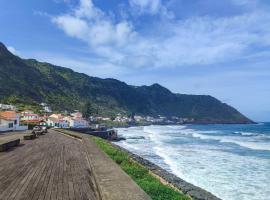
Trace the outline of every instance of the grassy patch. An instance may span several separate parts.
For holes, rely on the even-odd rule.
[[[77,133],[70,131],[62,129],[54,129],[57,131],[67,135],[78,139],[82,139],[82,138],[79,134],[81,133]]]
[[[153,200],[190,200],[191,198],[183,194],[182,194],[171,187],[163,184],[155,177],[149,173],[148,169],[137,162],[130,159],[128,154],[127,153],[116,148],[106,141],[100,138],[94,137],[92,137],[94,142],[106,153],[118,164],[119,164],[124,171],[147,193]]]

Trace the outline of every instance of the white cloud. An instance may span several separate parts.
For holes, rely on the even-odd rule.
[[[56,23],[59,27],[59,28],[63,29],[68,36],[74,37],[87,41],[87,35],[89,30],[88,24],[83,20],[79,18],[74,17],[69,15],[61,15],[63,16],[56,17],[52,19],[54,23]]]
[[[159,15],[165,18],[172,19],[174,16],[172,12],[169,12],[167,8],[163,5],[162,0],[129,0],[129,4],[132,10],[133,10],[133,14],[138,15],[146,14],[155,15]]]
[[[137,8],[142,12],[149,12],[151,14],[157,14],[161,8],[162,6],[161,0],[129,0],[131,6],[133,6]]]
[[[134,34],[132,25],[128,22],[124,20],[115,23],[99,9],[94,6],[91,0],[81,0],[79,7],[75,8],[72,13],[56,16],[52,18],[52,22],[56,24],[60,28],[68,35],[82,40],[95,47],[99,47],[101,45],[111,45],[120,46],[125,45]]]
[[[53,17],[52,21],[69,36],[79,39],[87,43],[99,58],[104,60],[104,63],[111,63],[111,65],[125,67],[159,67],[173,67],[193,65],[205,65],[231,61],[244,58],[254,53],[251,49],[255,46],[259,46],[270,47],[270,14],[260,9],[239,15],[235,16],[215,18],[213,17],[203,17],[180,19],[169,19],[148,27],[143,30],[137,31],[132,21],[123,20],[115,21],[108,15],[100,9],[95,6],[91,0],[81,0],[80,5],[72,10],[72,12]],[[160,0],[129,0],[131,6],[136,6],[145,11],[148,10],[154,15],[166,8]],[[244,3],[247,1],[242,0],[237,3]]]
[[[7,46],[7,48],[12,54],[16,55],[20,54],[19,53],[15,48],[11,46]]]

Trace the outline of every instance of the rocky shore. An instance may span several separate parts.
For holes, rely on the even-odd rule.
[[[136,161],[150,170],[150,171],[164,182],[181,191],[185,194],[187,194],[191,196],[194,200],[222,200],[209,192],[201,188],[187,182],[173,174],[165,170],[153,163],[131,152],[124,148],[119,146],[114,143],[112,143],[113,146],[123,151],[128,153],[132,159]]]

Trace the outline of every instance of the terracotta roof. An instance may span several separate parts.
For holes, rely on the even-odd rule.
[[[12,119],[10,120],[16,119],[17,115],[18,114],[14,111],[2,111],[4,112],[0,112],[0,118],[9,119],[7,120]]]
[[[65,116],[62,116],[62,114],[53,114],[48,117],[53,118],[61,119]]]

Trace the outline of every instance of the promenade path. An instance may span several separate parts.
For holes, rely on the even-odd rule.
[[[40,136],[39,138],[31,141],[26,141],[22,140],[20,146],[12,149],[7,152],[0,152],[0,200],[15,200],[19,199],[32,200],[45,200],[49,199],[56,200],[60,199],[63,200],[76,199],[81,200],[85,199],[94,200],[98,199],[94,182],[87,158],[87,154],[82,144],[79,140],[50,131],[50,132],[45,135]]]

